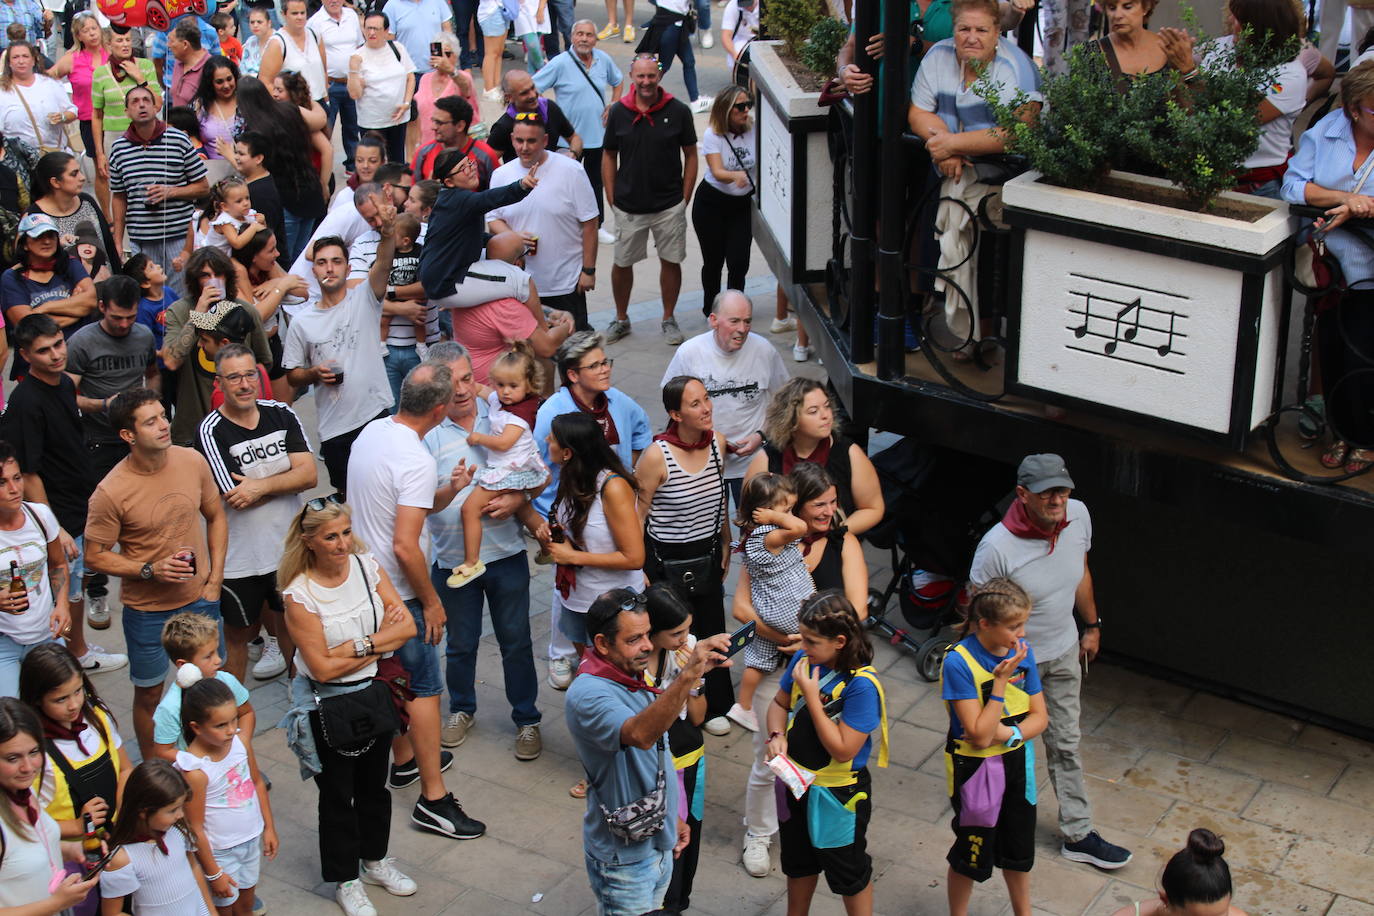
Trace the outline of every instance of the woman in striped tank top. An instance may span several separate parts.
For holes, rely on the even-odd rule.
[[[652,583],[668,583],[692,608],[692,634],[700,638],[724,632],[723,579],[728,568],[730,535],[725,511],[726,489],[722,471],[726,445],[723,435],[712,430],[712,405],[703,382],[693,376],[676,376],[662,387],[663,402],[670,421],[665,431],[655,437],[654,447],[644,450],[636,467],[636,476],[641,485],[640,508],[646,519],[646,555],[644,571]],[[725,714],[735,702],[729,670],[719,669],[706,674],[705,693],[707,704],[705,729],[712,734],[727,734],[730,726]]]

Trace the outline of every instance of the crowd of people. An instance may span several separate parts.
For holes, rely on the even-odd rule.
[[[582,766],[568,792],[587,801],[583,835],[588,880],[604,914],[687,911],[697,879],[711,736],[751,731],[753,760],[742,796],[741,866],[756,878],[771,873],[775,837],[791,913],[807,913],[821,874],[850,914],[873,911],[871,766],[887,766],[892,726],[866,631],[868,572],[859,539],[885,516],[878,476],[863,447],[841,435],[826,386],[790,374],[742,290],[751,245],[748,202],[757,178],[749,87],[698,100],[690,34],[709,27],[710,3],[659,4],[625,75],[596,43],[618,34],[633,42],[632,2],[602,30],[563,3],[518,4],[529,69],[497,75],[509,14],[497,4],[394,0],[381,9],[285,0],[278,9],[250,8],[242,44],[232,14],[180,18],[164,33],[107,32],[94,12],[72,18],[73,50],[45,66],[42,20],[6,45],[0,99],[19,98],[28,118],[3,117],[0,206],[12,216],[0,299],[13,384],[0,423],[0,567],[11,571],[0,606],[0,916],[95,912],[262,914],[256,887],[280,849],[268,778],[258,763],[250,682],[287,676],[291,706],[279,727],[318,796],[318,870],[347,916],[376,916],[368,886],[402,897],[418,891],[391,854],[392,790],[419,784],[410,823],[437,837],[471,841],[487,833],[444,775],[477,722],[476,668],[485,613],[498,643],[517,762],[542,756],[542,716],[530,608],[549,602],[548,687],[568,691],[564,718]],[[1046,748],[1065,858],[1110,871],[1132,856],[1096,832],[1079,750],[1080,664],[1096,657],[1101,629],[1088,566],[1092,521],[1059,457],[1033,454],[1020,463],[1012,507],[977,549],[961,637],[944,665],[953,839],[947,878],[951,913],[966,913],[973,886],[1001,868],[1017,916],[1030,914],[1035,822],[1034,746]],[[660,264],[661,332],[669,346],[659,422],[614,384],[610,345],[630,334],[629,295],[651,235]],[[1140,913],[1226,913],[1231,885],[1217,837],[1197,830]],[[708,330],[686,341],[675,320],[689,213],[701,246]],[[600,243],[612,244],[615,317],[602,334],[589,323]],[[757,31],[757,3],[729,2],[721,43],[734,61]],[[99,698],[101,675],[128,668],[132,707],[116,710]],[[550,597],[533,594],[527,538],[555,575]],[[674,56],[682,61],[690,105],[660,84]],[[951,19],[956,34],[988,4],[958,0]],[[86,638],[120,622],[124,654]],[[478,112],[495,91],[508,107],[488,125]],[[292,405],[309,396],[318,426],[309,430]],[[732,563],[741,567],[727,616],[725,583]],[[795,330],[782,301],[772,332]]]

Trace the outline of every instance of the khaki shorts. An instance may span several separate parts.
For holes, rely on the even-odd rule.
[[[656,252],[662,261],[680,265],[686,258],[686,203],[681,202],[666,210],[655,213],[637,214],[627,213],[614,206],[616,239],[614,249],[614,266],[628,267],[646,258],[648,236],[652,233]]]

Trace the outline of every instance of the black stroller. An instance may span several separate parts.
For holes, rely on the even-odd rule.
[[[973,555],[981,536],[1001,518],[1010,497],[1005,485],[1013,472],[998,462],[905,438],[871,458],[880,478],[886,509],[884,520],[864,535],[867,542],[891,552],[892,577],[885,588],[869,588],[868,626],[888,637],[892,644],[913,651],[918,671],[926,681],[938,681],[945,653],[953,646],[946,629],[956,621]],[[887,618],[894,595],[905,625]]]

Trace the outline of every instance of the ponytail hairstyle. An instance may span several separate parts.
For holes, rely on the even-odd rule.
[[[177,670],[176,681],[182,688],[180,715],[183,738],[189,747],[196,736],[191,723],[202,724],[213,710],[227,704],[237,707],[232,692],[226,683],[216,678],[205,678],[197,665],[187,662]]]
[[[544,371],[539,361],[534,354],[527,340],[518,340],[513,343],[510,348],[496,358],[488,369],[489,379],[496,370],[512,370],[523,377],[530,396],[537,397],[543,389],[544,379]]]
[[[650,635],[677,628],[693,615],[692,607],[668,584],[660,582],[651,584],[644,592],[650,620]]]
[[[19,699],[43,719],[42,702],[46,695],[76,677],[80,677],[84,694],[81,716],[84,721],[98,732],[107,747],[111,747],[110,736],[95,711],[99,708],[113,724],[116,720],[109,708],[98,696],[87,674],[73,654],[64,646],[58,643],[47,643],[35,647],[24,659],[20,667]]]
[[[1005,624],[1029,616],[1033,603],[1023,588],[1010,578],[997,576],[979,587],[970,600],[957,634],[962,638],[977,632],[980,622],[985,620],[993,624]]]
[[[183,774],[171,763],[159,757],[143,761],[132,769],[123,789],[108,842],[111,849],[147,839],[152,831],[148,824],[150,815],[177,802],[189,799],[190,790]],[[174,826],[183,833],[188,849],[195,850],[194,838],[183,816]]]
[[[36,713],[30,706],[13,697],[0,697],[0,745],[22,735],[31,738],[43,754],[45,745],[43,731]],[[30,826],[16,813],[12,804],[0,802],[0,862],[2,862],[5,848],[4,837],[7,834],[28,840],[33,836]],[[38,781],[40,785],[44,775],[41,767]]]
[[[237,187],[247,188],[247,184],[244,179],[236,175],[232,175],[218,181],[211,187],[203,213],[204,218],[211,221],[220,213],[226,200],[228,191],[232,188]]]
[[[771,508],[779,502],[783,496],[797,494],[793,482],[786,476],[770,472],[763,472],[744,482],[739,502],[738,513],[735,523],[739,528],[741,543],[749,537],[757,526],[753,520],[753,514],[757,509]]]
[[[1226,844],[1215,834],[1206,828],[1197,828],[1190,831],[1185,848],[1174,854],[1164,868],[1160,882],[1170,908],[1196,904],[1217,903],[1232,894],[1232,881],[1229,867],[1223,856]]]
[[[873,650],[862,622],[853,606],[841,591],[834,588],[813,593],[801,603],[798,615],[799,624],[828,639],[845,638],[845,643],[837,654],[833,668],[851,673],[873,662]]]

